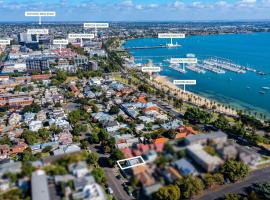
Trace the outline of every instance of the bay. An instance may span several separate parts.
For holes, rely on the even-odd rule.
[[[166,76],[171,80],[178,80],[193,79],[197,80],[197,86],[188,86],[187,90],[203,96],[235,107],[239,109],[243,109],[248,110],[252,113],[261,113],[270,116],[270,91],[265,91],[266,94],[259,93],[263,87],[270,87],[270,33],[253,33],[249,34],[233,34],[219,35],[197,36],[190,36],[184,39],[174,39],[174,42],[183,45],[179,48],[170,48],[142,49],[130,50],[131,55],[136,58],[136,63],[147,63],[150,58],[155,64],[164,66],[160,74]],[[226,74],[216,74],[208,71],[204,74],[198,74],[188,69],[186,75],[166,67],[170,64],[164,60],[174,57],[184,57],[189,53],[195,54],[198,59],[202,59],[213,56],[228,59],[237,64],[248,66],[268,74],[264,76],[252,72],[248,72],[244,74],[237,74],[226,70]],[[126,41],[124,48],[134,47],[151,46],[157,46],[171,42],[167,39],[149,38],[144,38],[142,39],[134,39]]]

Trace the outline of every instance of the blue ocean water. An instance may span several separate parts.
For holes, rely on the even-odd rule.
[[[263,90],[262,87],[270,87],[270,33],[252,33],[250,34],[233,34],[221,35],[199,36],[191,36],[184,39],[176,39],[173,41],[183,45],[179,48],[171,49],[164,48],[150,49],[144,49],[130,50],[130,52],[136,59],[136,63],[146,63],[150,58],[156,64],[165,66],[159,74],[168,76],[171,80],[180,79],[193,79],[197,80],[197,86],[187,86],[188,90],[201,95],[218,101],[222,103],[229,104],[240,109],[250,110],[252,112],[262,113],[270,116],[270,91]],[[244,74],[238,74],[227,71],[226,74],[216,74],[208,71],[206,74],[198,74],[189,70],[184,74],[165,67],[169,64],[164,60],[174,57],[184,57],[189,53],[195,54],[198,59],[202,59],[209,56],[214,56],[229,59],[233,62],[242,65],[248,66],[269,74],[264,76],[259,75],[253,72],[248,72]],[[124,44],[124,47],[155,46],[171,42],[167,39],[149,38],[139,39],[129,40]],[[265,91],[266,94],[259,93],[259,91]]]

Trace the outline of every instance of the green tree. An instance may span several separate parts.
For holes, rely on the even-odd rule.
[[[90,139],[89,139],[91,143],[98,144],[100,142],[98,134],[97,134],[93,132],[90,136]]]
[[[65,167],[57,164],[51,164],[49,165],[44,167],[44,171],[45,171],[47,175],[51,176],[60,175],[64,175],[68,173]]]
[[[38,104],[34,103],[33,104],[25,106],[22,111],[24,113],[30,112],[34,113],[38,113],[41,109],[41,108]]]
[[[185,198],[188,199],[192,197],[194,195],[196,195],[203,191],[204,187],[202,180],[197,177],[192,177],[192,175],[189,175],[179,180],[178,185],[181,191],[182,191],[181,195]]]
[[[94,168],[92,172],[93,177],[95,178],[96,182],[100,184],[104,184],[106,183],[106,179],[104,171],[102,168]]]
[[[270,199],[270,182],[266,182],[262,183],[258,183],[254,184],[251,188],[253,192],[254,191],[260,198],[265,199]]]
[[[226,194],[224,198],[224,200],[241,200],[244,199],[240,196],[242,195],[236,194]]]
[[[224,183],[224,178],[222,174],[218,173],[214,174],[205,174],[204,178],[205,184],[208,188],[213,186],[216,185],[220,185]]]
[[[215,149],[211,146],[205,146],[204,149],[204,151],[213,156],[217,155],[216,154],[216,153]]]
[[[25,140],[28,145],[32,145],[36,143],[37,141],[37,135],[36,133],[29,130],[24,130],[24,132],[22,134],[22,138],[25,139]]]
[[[114,105],[110,108],[109,113],[109,114],[114,115],[114,114],[118,114],[120,110],[119,107],[120,106]]]
[[[0,144],[2,145],[7,144],[5,145],[11,146],[12,144],[8,136],[9,135],[5,135],[1,137],[3,138],[0,139]]]
[[[164,186],[158,190],[158,191],[153,194],[153,199],[158,200],[176,200],[180,199],[180,190],[178,186],[176,185],[167,185],[169,186]]]
[[[23,199],[23,194],[21,190],[17,188],[16,189],[12,189],[6,192],[0,194],[0,199],[7,200],[19,200]]]
[[[83,149],[87,149],[89,144],[87,140],[82,140],[80,141],[81,145],[82,150]]]
[[[110,135],[109,134],[109,133],[102,129],[99,133],[98,136],[100,141],[105,141],[109,140]]]
[[[195,123],[206,124],[210,123],[211,119],[212,119],[212,115],[210,113],[199,108],[193,107],[189,107],[191,108],[188,108],[184,115],[185,118],[191,122]]]
[[[22,161],[27,162],[25,161],[30,161],[34,160],[34,155],[33,157],[31,149],[29,146],[28,148],[24,150],[21,156],[22,157]]]
[[[68,119],[70,123],[74,125],[80,121],[81,117],[81,112],[78,108],[77,110],[75,110],[69,113],[68,115]]]
[[[14,88],[14,91],[19,92],[23,91],[22,90],[22,87],[20,85],[16,85]]]
[[[93,165],[97,165],[97,164],[99,157],[97,153],[90,153],[87,158],[87,161],[88,163]]]
[[[227,161],[226,161],[221,170],[221,171],[225,177],[229,178],[230,180],[234,182],[242,179],[248,176],[249,172],[249,168],[248,165],[245,164],[241,161],[229,160]]]
[[[215,127],[221,130],[226,131],[229,127],[229,122],[227,118],[222,114],[220,114],[217,119],[217,120],[214,121],[213,124]]]
[[[32,166],[30,162],[23,162],[22,165],[22,176],[23,176],[31,177],[32,175],[33,170],[34,172],[34,167]]]
[[[166,143],[164,147],[164,151],[173,155],[174,155],[175,152],[172,144],[168,143]]]
[[[4,178],[8,178],[11,183],[16,183],[16,182],[18,179],[18,174],[13,173],[9,172],[5,174],[4,173]]]
[[[87,131],[87,125],[80,124],[76,124],[73,129],[73,133],[76,135],[78,135],[79,134]]]
[[[163,136],[168,138],[171,139],[175,139],[176,133],[176,131],[172,129],[171,129],[167,131],[166,131],[162,134]]]
[[[124,155],[121,150],[118,149],[114,149],[111,154],[111,158],[116,161],[119,160],[124,159]]]
[[[46,146],[46,147],[42,149],[42,153],[48,153],[52,150],[52,146]]]
[[[49,137],[51,133],[47,130],[44,128],[43,129],[39,129],[38,132],[39,137],[42,138],[43,142],[45,140],[46,141]]]

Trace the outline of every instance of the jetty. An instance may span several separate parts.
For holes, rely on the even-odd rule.
[[[164,48],[168,48],[168,46],[166,45],[159,45],[157,46],[148,46],[134,47],[127,47],[123,49],[128,50],[132,50],[147,49],[151,49]]]

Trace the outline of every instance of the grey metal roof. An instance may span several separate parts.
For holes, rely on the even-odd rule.
[[[50,200],[49,190],[48,186],[47,177],[44,171],[40,170],[39,170],[32,173],[31,184],[32,200]]]
[[[216,131],[218,132],[212,132],[205,134],[192,135],[188,136],[185,138],[186,142],[191,143],[198,140],[205,140],[203,139],[207,140],[207,139],[209,140],[218,138],[227,137],[227,136],[224,132],[220,131]]]

